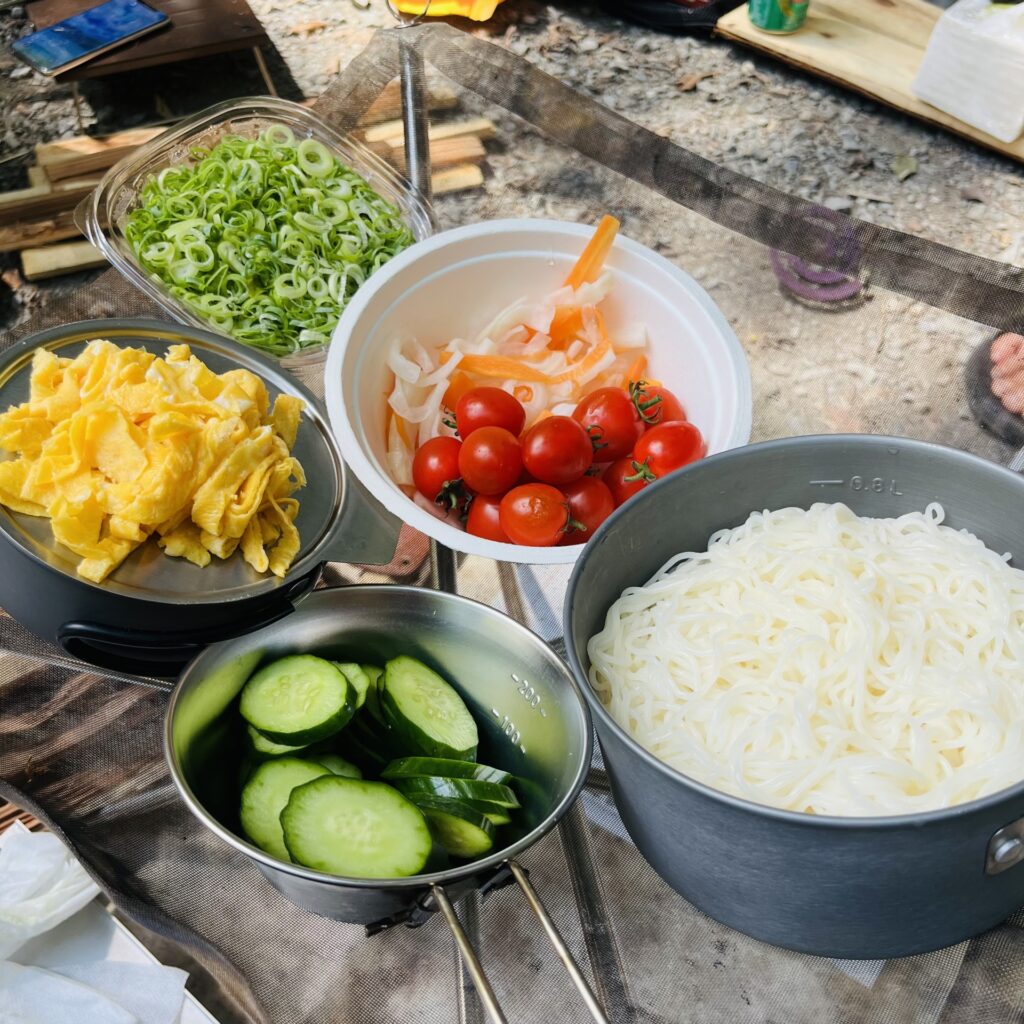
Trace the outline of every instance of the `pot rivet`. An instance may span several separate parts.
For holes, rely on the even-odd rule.
[[[1019,819],[998,830],[992,837],[988,847],[985,870],[987,874],[997,874],[1009,869],[1024,861],[1024,819]]]
[[[1020,859],[1024,845],[1020,839],[1016,838],[1010,838],[1003,841],[993,852],[993,859],[998,863],[1003,864]]]

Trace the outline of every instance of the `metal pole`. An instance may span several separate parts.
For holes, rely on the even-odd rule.
[[[438,907],[452,931],[461,956],[472,979],[476,990],[482,1001],[493,1024],[507,1024],[507,1020],[469,940],[452,905],[443,889],[438,886],[432,886],[432,895]]]
[[[516,881],[522,889],[531,908],[540,921],[550,941],[597,1024],[609,1024],[609,1020],[579,968],[573,956],[524,871],[515,861],[509,860],[508,865]]]

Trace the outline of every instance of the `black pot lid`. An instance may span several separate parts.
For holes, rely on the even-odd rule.
[[[267,386],[271,401],[281,392],[301,398],[305,406],[293,451],[305,470],[308,483],[295,494],[300,506],[296,522],[302,544],[285,580],[253,570],[237,551],[228,559],[213,558],[203,569],[184,559],[165,555],[152,539],[141,545],[99,585],[86,580],[75,573],[79,557],[54,541],[49,519],[25,515],[0,507],[0,533],[40,563],[84,585],[134,598],[171,603],[220,603],[258,597],[306,574],[325,561],[387,562],[393,553],[399,525],[380,509],[367,509],[367,498],[347,483],[342,459],[325,414],[315,396],[294,377],[264,355],[218,335],[175,323],[137,319],[81,321],[31,335],[0,355],[0,411],[28,400],[32,355],[37,348],[45,347],[65,357],[75,357],[91,339],[104,339],[124,347],[141,347],[163,356],[169,344],[185,344],[217,374],[240,366],[259,376]],[[357,516],[349,505],[360,504]]]

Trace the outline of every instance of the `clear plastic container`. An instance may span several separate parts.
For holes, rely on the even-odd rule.
[[[225,135],[253,138],[272,124],[285,124],[299,138],[315,138],[333,151],[342,162],[362,176],[374,190],[397,206],[417,241],[432,235],[435,222],[429,203],[389,165],[357,141],[334,130],[308,109],[289,101],[264,96],[227,101],[204,110],[147,143],[110,169],[96,189],[76,209],[76,221],[86,236],[123,275],[179,322],[225,334],[170,294],[165,285],[151,275],[139,262],[123,231],[128,216],[138,205],[143,184],[166,167],[191,163],[190,152],[194,146],[212,147]],[[297,368],[324,362],[327,346],[316,346],[280,358],[283,366]]]

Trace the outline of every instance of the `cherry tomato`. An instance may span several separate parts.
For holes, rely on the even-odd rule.
[[[459,470],[466,487],[477,494],[501,495],[515,485],[520,476],[523,466],[520,444],[516,437],[505,428],[489,426],[476,429],[463,440],[458,459]]]
[[[520,402],[512,395],[496,387],[481,386],[472,388],[459,399],[455,411],[457,428],[460,436],[464,439],[477,429],[487,426],[494,426],[504,428],[517,437],[521,433],[525,420],[525,410]]]
[[[620,506],[645,487],[655,478],[650,471],[630,457],[626,457],[610,464],[603,474],[602,479],[610,491],[616,507]]]
[[[572,414],[573,419],[580,423],[591,437],[594,457],[602,462],[613,461],[628,456],[644,430],[636,405],[622,388],[607,387],[596,390],[583,398]]]
[[[425,497],[432,501],[437,500],[445,485],[460,478],[459,460],[461,444],[455,437],[439,436],[426,441],[415,453],[412,469],[415,487]]]
[[[630,383],[630,396],[641,420],[647,429],[660,424],[672,421],[686,420],[686,413],[681,403],[668,389],[642,381]]]
[[[646,431],[634,450],[634,460],[643,465],[656,477],[661,478],[669,473],[701,458],[706,454],[706,445],[698,428],[688,421],[675,421],[661,424]]]
[[[488,540],[505,543],[510,543],[509,539],[500,524],[499,513],[501,499],[494,496],[480,495],[474,497],[470,505],[465,527],[468,533]]]
[[[570,513],[570,528],[560,543],[567,544],[582,544],[589,540],[598,527],[615,510],[615,502],[608,486],[600,479],[588,475],[560,488],[568,501]]]
[[[565,533],[569,518],[569,505],[564,495],[555,487],[542,483],[520,485],[509,491],[501,500],[499,516],[502,529],[513,543],[530,546],[552,546],[557,544]]]
[[[552,416],[539,421],[527,431],[522,440],[523,464],[531,475],[544,483],[556,485],[570,482],[580,478],[593,463],[593,449],[589,435],[577,421],[567,416]]]

